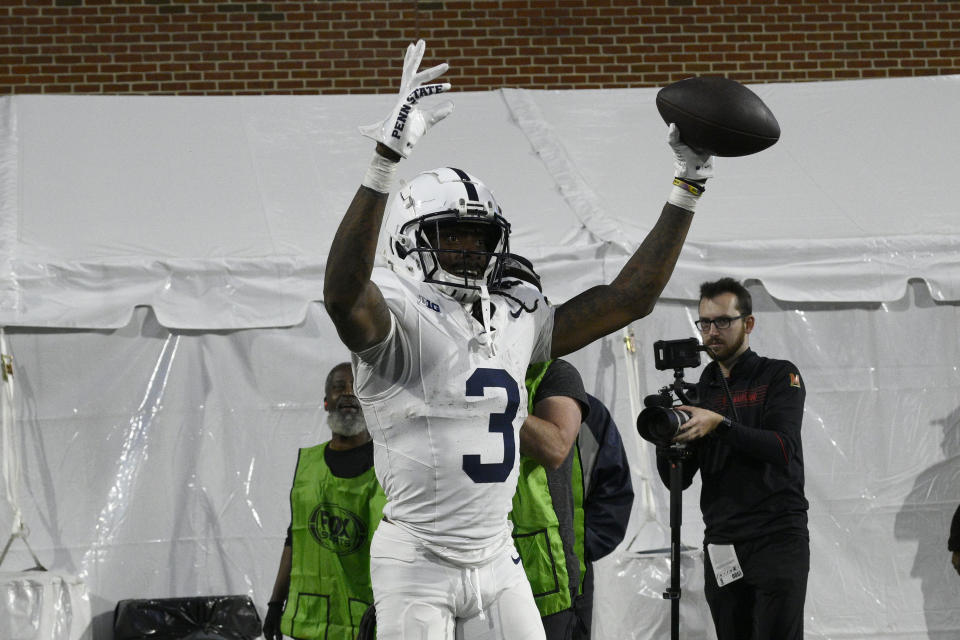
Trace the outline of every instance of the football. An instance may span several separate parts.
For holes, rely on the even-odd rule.
[[[691,77],[668,85],[660,89],[656,97],[656,106],[666,124],[676,123],[680,132],[681,140],[690,147],[712,155],[729,157],[749,155],[763,150],[776,143],[780,136],[780,126],[773,113],[758,95],[739,82],[721,77]]]

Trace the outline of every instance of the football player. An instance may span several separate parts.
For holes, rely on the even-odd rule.
[[[650,313],[674,267],[706,179],[712,175],[712,159],[681,144],[675,126],[667,134],[676,158],[672,191],[655,226],[612,283],[594,287],[553,309],[533,286],[514,286],[500,277],[500,267],[509,252],[510,227],[491,191],[476,177],[454,167],[422,172],[399,190],[387,207],[398,161],[408,156],[421,136],[454,109],[449,100],[428,108],[422,103],[450,90],[450,83],[433,82],[448,69],[445,63],[420,71],[425,44],[421,41],[407,48],[398,100],[387,119],[360,130],[378,143],[372,162],[336,233],[326,265],[323,300],[341,339],[352,353],[356,387],[374,444],[375,470],[388,499],[371,547],[371,573],[380,639],[544,638],[540,617],[511,538],[508,518],[518,474],[518,433],[526,415],[525,374],[528,364],[565,355]]]

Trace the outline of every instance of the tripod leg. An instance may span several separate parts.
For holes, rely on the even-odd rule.
[[[681,590],[680,578],[681,552],[682,496],[682,459],[671,460],[670,475],[670,516],[671,538],[671,586],[669,591],[671,602],[671,640],[679,640],[679,621]]]

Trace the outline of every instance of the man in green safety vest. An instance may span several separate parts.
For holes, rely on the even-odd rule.
[[[530,365],[526,381],[530,400],[530,413],[520,433],[521,449],[520,474],[511,516],[515,546],[520,555],[542,617],[547,640],[588,640],[591,634],[593,601],[593,563],[613,551],[625,536],[634,498],[628,460],[617,427],[603,403],[583,390],[582,382],[576,369],[563,360]],[[575,416],[582,414],[582,423],[575,425]]]
[[[583,545],[584,536],[583,483],[579,457],[574,446],[583,419],[588,410],[588,402],[579,373],[565,360],[550,361],[529,366],[526,381],[529,399],[529,414],[520,433],[520,468],[518,484],[510,517],[514,525],[513,536],[543,622],[547,640],[570,640],[578,626],[575,604],[581,593],[586,570]]]
[[[331,441],[300,450],[290,497],[292,518],[263,628],[266,640],[281,640],[284,635],[301,640],[355,640],[364,613],[373,601],[369,567],[371,538],[382,517],[385,496],[374,474],[372,442],[353,388],[353,375],[349,363],[341,363],[332,369],[326,380],[324,403],[332,436]]]
[[[610,553],[624,538],[634,498],[629,468],[622,441],[605,405],[585,392],[578,370],[562,359],[530,365],[526,377],[529,411],[520,434],[520,471],[510,519],[514,525],[513,537],[540,612],[547,640],[587,640],[591,634],[593,589],[592,563]],[[541,289],[540,280],[529,261],[513,254],[505,265],[505,277],[515,278]]]

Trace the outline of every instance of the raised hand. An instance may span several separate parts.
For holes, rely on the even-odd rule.
[[[702,153],[690,147],[681,141],[679,129],[676,124],[671,123],[668,130],[668,143],[673,150],[675,157],[674,165],[675,171],[675,177],[693,181],[704,181],[713,176],[713,156]]]
[[[397,102],[388,117],[379,123],[359,127],[362,134],[386,146],[404,158],[408,156],[417,142],[428,129],[451,113],[453,109],[453,102],[446,101],[427,110],[420,105],[420,100],[426,97],[449,91],[451,87],[450,83],[430,83],[445,72],[449,68],[446,62],[422,71],[418,71],[425,49],[425,42],[420,40],[415,44],[408,45],[404,61],[402,78]]]

